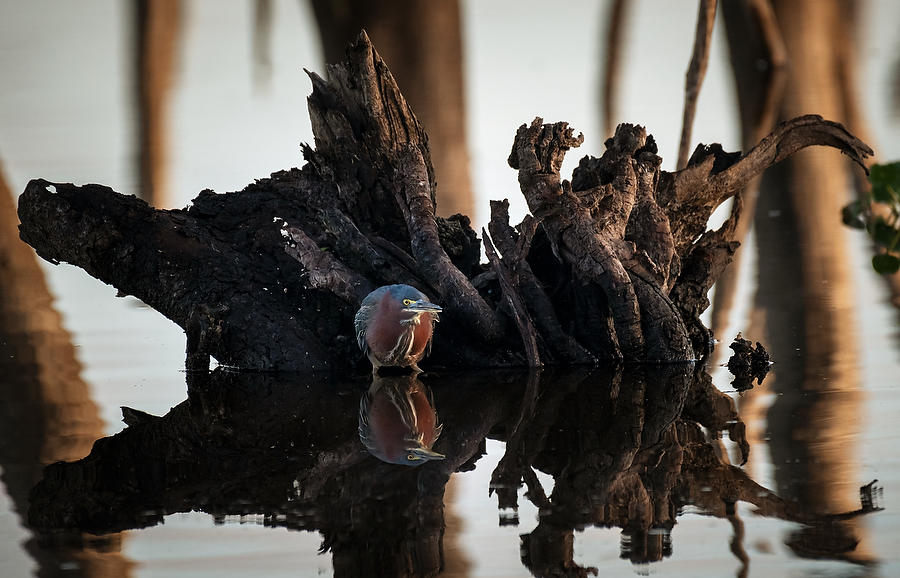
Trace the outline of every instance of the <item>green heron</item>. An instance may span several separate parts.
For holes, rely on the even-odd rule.
[[[438,421],[430,390],[414,375],[382,377],[376,375],[368,390],[361,398],[359,412],[359,436],[363,444],[371,454],[385,462],[413,466],[421,465],[427,461],[444,459],[445,456],[431,449],[441,432],[442,427]]]
[[[426,296],[410,285],[397,284],[379,287],[364,298],[354,320],[358,343],[373,365],[373,373],[377,374],[379,367],[384,366],[410,367],[417,372],[421,371],[417,364],[430,350],[433,327],[442,308],[428,301]]]

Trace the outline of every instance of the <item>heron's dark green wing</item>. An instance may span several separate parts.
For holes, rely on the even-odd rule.
[[[434,418],[435,422],[434,433],[434,439],[432,444],[440,437],[442,430],[443,425],[440,421],[439,415],[435,409]],[[433,392],[430,388],[426,387],[425,390],[429,405],[433,408],[435,408],[434,400]],[[430,340],[429,342],[429,348],[430,346]]]
[[[378,451],[378,445],[370,426],[369,419],[369,410],[372,400],[372,391],[370,390],[364,393],[360,399],[360,403],[358,419],[358,432],[360,440],[366,449],[375,455]]]
[[[354,326],[359,347],[368,358],[369,352],[369,347],[366,341],[366,334],[367,322],[374,313],[382,296],[391,288],[388,286],[382,286],[368,294],[363,300],[354,318]]]
[[[354,320],[354,325],[357,341],[360,348],[368,358],[369,353],[369,347],[366,338],[366,320],[372,308],[370,305],[363,304],[356,314]]]

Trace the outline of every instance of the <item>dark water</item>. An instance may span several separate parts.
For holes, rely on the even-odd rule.
[[[732,398],[718,390],[706,370],[694,364],[636,369],[524,372],[474,372],[458,375],[393,376],[347,382],[290,374],[248,374],[224,370],[186,374],[187,398],[161,417],[126,409],[127,429],[95,443],[86,459],[46,467],[20,510],[33,534],[26,545],[41,575],[116,575],[130,568],[127,543],[144,540],[134,531],[157,533],[145,567],[149,575],[202,571],[214,575],[238,574],[232,556],[283,571],[282,563],[299,564],[299,575],[314,575],[312,568],[342,576],[416,576],[457,569],[460,575],[581,575],[595,567],[611,573],[694,574],[689,564],[704,562],[703,575],[745,574],[781,561],[779,574],[792,567],[838,575],[867,575],[881,559],[869,534],[868,521],[884,516],[881,482],[833,499],[830,487],[854,484],[853,470],[819,471],[821,464],[854,461],[853,455],[829,455],[851,440],[835,440],[832,448],[809,436],[790,440],[788,454],[808,456],[774,466],[775,485],[742,465],[766,446],[748,443],[746,428]],[[377,446],[391,446],[393,436],[424,433],[428,440],[441,423],[434,449],[446,457],[411,467],[377,459],[360,443],[362,423]],[[465,545],[473,531],[490,553],[476,559]],[[283,541],[283,530],[316,534],[317,541]],[[271,543],[247,534],[248,528],[280,537]],[[811,425],[792,423],[768,427],[803,432]],[[469,486],[483,499],[468,501],[459,486]],[[5,468],[25,465],[6,460]],[[779,414],[778,400],[769,413]]]

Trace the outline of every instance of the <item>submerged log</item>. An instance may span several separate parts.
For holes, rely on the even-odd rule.
[[[662,172],[655,142],[642,126],[621,124],[601,158],[584,157],[569,181],[559,175],[564,154],[582,142],[565,123],[544,124],[540,118],[518,130],[510,157],[532,214],[516,227],[510,226],[504,203],[492,205],[490,264],[480,263],[481,243],[466,216],[435,217],[435,183],[427,137],[365,33],[350,46],[344,63],[327,67],[327,80],[309,72],[314,89],[308,100],[316,147],[304,146],[305,165],[257,181],[238,193],[203,192],[184,210],[158,210],[106,187],[31,181],[19,200],[20,236],[48,261],[72,263],[127,294],[135,295],[186,330],[189,369],[204,368],[212,355],[221,363],[249,369],[345,369],[364,362],[352,336],[352,317],[362,297],[375,286],[392,283],[413,284],[445,308],[429,362],[434,366],[499,366],[590,363],[605,359],[633,362],[687,361],[706,354],[711,336],[698,317],[707,306],[706,293],[736,248],[731,221],[718,231],[705,231],[709,215],[757,174],[801,148],[818,144],[838,148],[860,164],[872,151],[838,124],[808,115],[783,124],[745,155],[724,152],[719,145],[699,146],[684,171]]]

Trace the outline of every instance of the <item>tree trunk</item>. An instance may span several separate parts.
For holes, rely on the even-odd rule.
[[[133,3],[136,44],[134,48],[136,59],[136,101],[138,136],[138,172],[140,179],[140,197],[155,206],[170,206],[169,183],[170,168],[168,154],[170,144],[169,115],[172,87],[181,28],[181,8],[179,0],[137,0]]]
[[[426,0],[346,0],[339,2],[328,0],[313,0],[312,4],[318,24],[326,62],[339,62],[344,58],[346,45],[364,28],[379,49],[429,136],[435,173],[440,186],[436,199],[438,215],[449,216],[460,213],[472,216],[476,206],[470,179],[463,66],[463,47],[460,4],[458,0],[444,0],[437,2]]]

